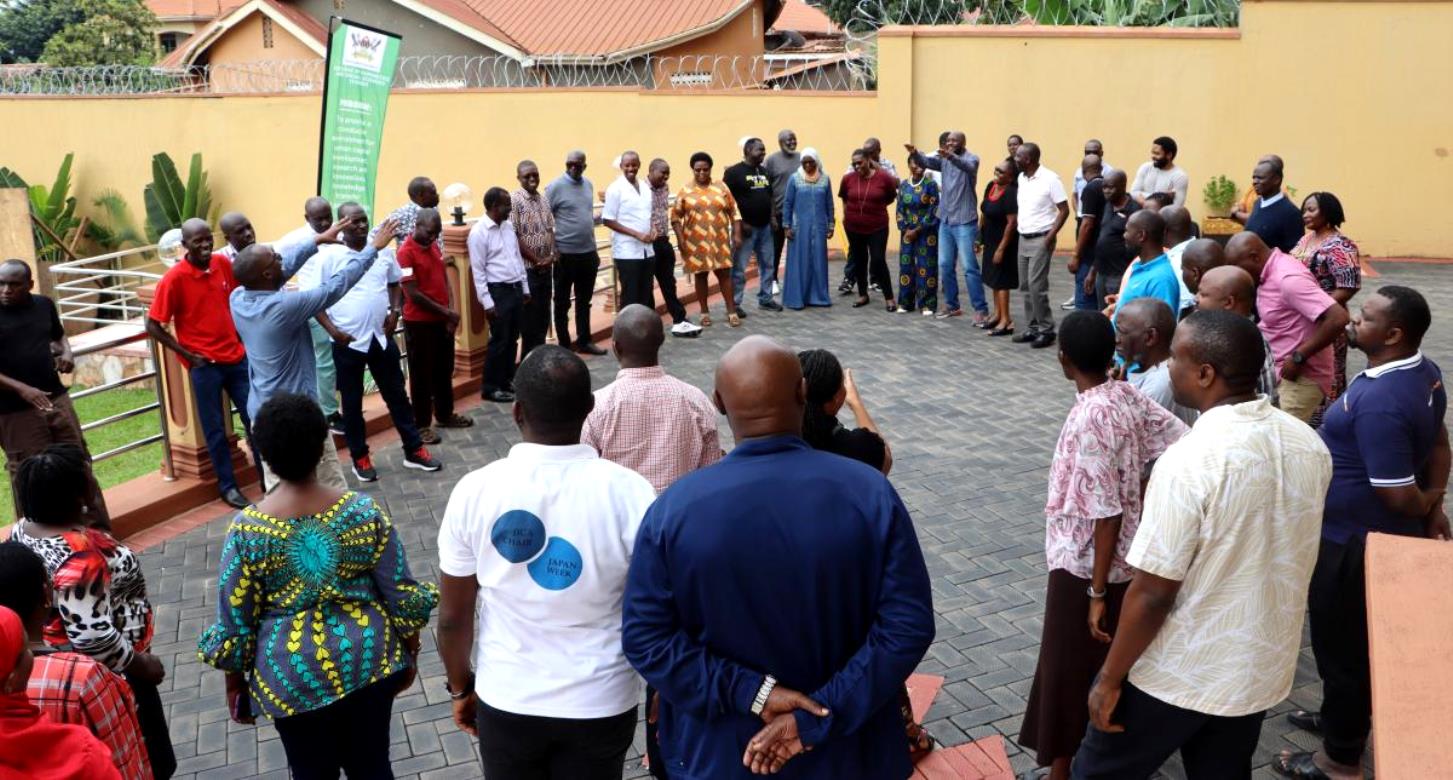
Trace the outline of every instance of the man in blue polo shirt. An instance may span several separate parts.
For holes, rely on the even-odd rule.
[[[1421,294],[1407,287],[1387,286],[1367,298],[1347,329],[1349,342],[1367,355],[1369,365],[1327,409],[1320,433],[1332,455],[1333,475],[1325,505],[1321,548],[1308,592],[1312,645],[1324,691],[1320,713],[1296,711],[1288,716],[1297,727],[1321,733],[1324,747],[1316,753],[1283,753],[1272,764],[1281,774],[1295,778],[1362,777],[1360,765],[1371,723],[1370,687],[1363,543],[1370,532],[1449,539],[1449,523],[1442,506],[1450,471],[1449,437],[1444,422],[1447,399],[1439,367],[1421,353],[1420,344],[1432,321],[1428,304]]]
[[[1165,220],[1157,213],[1148,209],[1135,212],[1128,220],[1124,233],[1126,247],[1136,252],[1137,258],[1128,268],[1115,304],[1117,312],[1119,306],[1137,298],[1152,297],[1165,301],[1172,313],[1180,310],[1180,280],[1164,246]]]

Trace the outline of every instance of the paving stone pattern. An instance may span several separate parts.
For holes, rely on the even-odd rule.
[[[832,309],[777,313],[759,312],[747,296],[749,317],[737,330],[720,321],[697,340],[669,339],[662,360],[672,374],[710,390],[715,362],[727,347],[746,334],[769,334],[796,348],[831,348],[855,375],[870,410],[891,444],[895,462],[891,480],[913,514],[933,582],[937,637],[918,670],[947,678],[927,717],[928,730],[948,746],[994,734],[1004,735],[1016,772],[1033,767],[1033,759],[1013,742],[1018,733],[1036,662],[1044,594],[1043,517],[1047,472],[1056,438],[1074,391],[1060,374],[1054,350],[1034,350],[970,327],[968,317],[939,322],[915,314],[888,314],[879,306],[853,310],[842,297]],[[272,725],[242,726],[228,721],[222,674],[196,661],[195,639],[216,614],[216,566],[228,522],[225,516],[146,551],[142,558],[156,612],[155,650],[169,669],[163,688],[182,780],[288,776],[285,755]],[[452,484],[465,473],[504,455],[519,438],[505,407],[489,404],[469,410],[477,425],[467,431],[444,431],[445,443],[433,449],[447,467],[434,475],[403,469],[397,445],[378,446],[375,455],[381,480],[366,488],[393,516],[417,576],[436,577],[435,533]],[[396,776],[424,780],[481,776],[474,742],[454,727],[431,632],[424,633],[420,681],[394,704],[391,752]],[[1310,649],[1303,647],[1293,693],[1268,716],[1256,756],[1256,778],[1275,777],[1265,766],[1281,748],[1315,748],[1312,736],[1290,728],[1281,714],[1294,707],[1316,707],[1321,693]],[[1379,266],[1383,278],[1366,280],[1367,289],[1390,283],[1409,284],[1429,294],[1435,312],[1453,311],[1453,290],[1443,266],[1406,264]],[[1453,334],[1437,320],[1426,352],[1453,367]],[[616,366],[610,356],[588,359],[597,388],[613,379]],[[643,745],[640,730],[624,776],[646,777],[639,764]],[[1056,305],[1068,295],[1068,278],[1054,274],[1051,297]],[[1183,776],[1174,759],[1162,771],[1167,779]],[[1364,363],[1354,352],[1353,371]],[[723,420],[723,442],[731,441]]]

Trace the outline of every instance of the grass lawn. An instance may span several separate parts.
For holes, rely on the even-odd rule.
[[[95,465],[96,476],[103,489],[159,469],[162,457],[162,444],[156,443],[100,462]],[[81,421],[85,423],[119,414],[155,401],[155,392],[149,389],[120,388],[75,401],[75,405]],[[153,412],[126,419],[87,433],[87,443],[92,454],[99,454],[160,431],[158,412]],[[8,478],[0,480],[0,527],[11,524],[16,517]]]

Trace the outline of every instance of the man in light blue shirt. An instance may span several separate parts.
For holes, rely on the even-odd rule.
[[[1172,312],[1179,311],[1181,304],[1181,281],[1164,249],[1165,222],[1158,213],[1148,210],[1134,212],[1128,221],[1124,235],[1126,246],[1137,251],[1138,258],[1129,266],[1115,308],[1137,298],[1154,297],[1164,301]]]
[[[319,245],[334,243],[347,222],[340,220],[308,242],[281,245],[282,255],[266,244],[253,244],[240,252],[233,264],[233,273],[240,286],[228,298],[235,327],[249,353],[249,415],[253,415],[274,394],[286,392],[315,397],[317,390],[316,370],[309,324],[313,317],[340,299],[369,270],[379,249],[393,240],[392,224],[384,223],[391,229],[379,231],[371,246],[354,256],[350,262],[316,288],[305,292],[282,293],[282,286],[316,253]],[[319,469],[320,482],[346,490],[331,436],[325,440],[325,455],[332,453],[332,460],[323,459],[334,466]]]
[[[911,143],[905,145],[912,159],[925,168],[942,173],[942,194],[938,210],[939,222],[939,265],[940,285],[944,291],[945,307],[942,318],[962,315],[955,272],[957,260],[962,257],[966,289],[975,312],[974,320],[977,325],[987,322],[988,306],[984,293],[980,270],[974,250],[978,226],[978,214],[976,184],[980,158],[965,148],[966,138],[962,132],[952,130],[936,156],[922,155]]]

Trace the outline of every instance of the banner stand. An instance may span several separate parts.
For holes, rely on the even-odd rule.
[[[379,153],[389,97],[402,39],[400,35],[337,17],[330,17],[320,128],[317,192],[335,207],[345,202],[358,202],[372,220]]]

